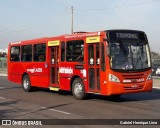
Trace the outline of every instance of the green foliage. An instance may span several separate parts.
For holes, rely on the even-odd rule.
[[[160,54],[156,52],[153,52],[152,50],[151,55],[153,60],[158,59],[160,59]]]

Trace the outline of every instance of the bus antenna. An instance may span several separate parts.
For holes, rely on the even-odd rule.
[[[73,6],[71,6],[71,34],[73,34]]]

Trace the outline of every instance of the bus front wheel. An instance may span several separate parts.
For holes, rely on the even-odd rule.
[[[81,100],[85,98],[86,96],[85,90],[83,82],[80,78],[77,78],[73,81],[72,86],[72,91],[73,95],[76,99],[80,99]]]
[[[24,74],[22,83],[24,91],[28,92],[32,91],[32,89],[30,79],[28,75],[25,75]]]

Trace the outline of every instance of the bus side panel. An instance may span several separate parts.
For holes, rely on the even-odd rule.
[[[83,82],[84,84],[86,94],[87,93],[89,92],[89,87],[88,83],[87,78],[84,78]]]
[[[65,77],[61,77],[60,75],[60,88],[61,90],[65,90],[70,91],[70,78]]]
[[[77,67],[74,65],[78,65],[77,62],[70,62],[68,63],[62,63],[61,62],[59,72],[61,73],[59,74],[60,80],[60,89],[65,90],[71,90],[72,83],[70,82],[73,82],[74,78],[77,78],[78,77],[82,79],[82,81],[84,80],[83,71],[83,69],[78,69],[74,68]],[[84,86],[86,86],[86,82],[85,81]],[[86,87],[85,88],[86,90]]]
[[[21,84],[21,75],[9,74],[8,73],[8,78],[9,80],[18,84]]]
[[[21,62],[10,62],[8,68],[9,66],[8,71],[8,78],[9,80],[19,84],[22,84],[22,77],[24,73],[27,73],[29,76],[31,81],[31,85],[33,86],[42,87],[48,87],[49,85],[48,68],[44,68],[45,63],[38,64],[34,64],[34,65],[33,67],[33,63]]]
[[[70,63],[66,62],[62,62],[64,63],[60,63],[59,72],[60,85],[60,89],[62,90],[66,90],[70,91],[71,87],[70,89],[71,84],[70,86],[72,76],[74,75],[74,71],[73,66],[74,68],[73,63],[72,65],[70,61]]]
[[[109,64],[110,66],[109,59],[110,58],[106,57],[106,67],[105,71],[102,71],[101,69],[100,76],[101,90],[101,94],[104,95],[109,95],[109,88],[110,90],[109,83],[109,78],[110,68]]]
[[[102,95],[106,95],[108,90],[107,82],[108,80],[107,79],[106,72],[102,72],[101,70],[100,75],[100,89],[101,87],[100,92]]]
[[[48,71],[49,73],[48,68],[48,66],[45,67],[46,63],[44,62],[36,62],[32,63],[31,65],[28,65],[26,62],[25,68],[27,73],[30,77],[31,83],[32,86],[43,87],[45,88],[49,86],[49,82]]]
[[[8,72],[8,78],[9,80],[19,84],[21,84],[22,76],[23,71],[24,73],[24,69],[21,63],[17,62],[10,62],[8,66],[9,67]]]
[[[34,75],[30,75],[31,85],[33,86],[45,88],[48,88],[48,76],[42,76],[36,75],[38,76]]]

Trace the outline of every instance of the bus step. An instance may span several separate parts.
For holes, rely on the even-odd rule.
[[[100,95],[100,92],[89,92],[87,93],[94,94]]]
[[[50,90],[55,91],[59,91],[61,89],[57,87],[49,87]]]

